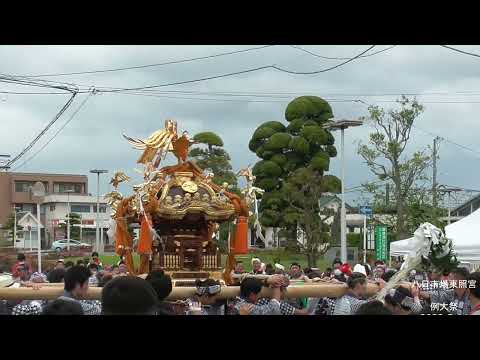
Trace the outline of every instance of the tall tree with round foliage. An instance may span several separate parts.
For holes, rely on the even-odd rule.
[[[305,177],[303,181],[317,181],[323,184],[324,172],[329,170],[330,158],[335,157],[337,153],[334,144],[334,138],[330,132],[322,127],[334,116],[331,107],[323,98],[312,96],[301,96],[290,102],[285,111],[286,124],[276,121],[269,121],[262,124],[255,130],[249,143],[249,149],[257,155],[261,160],[254,165],[253,173],[256,177],[255,185],[266,191],[262,198],[260,205],[260,221],[263,226],[293,229],[298,226],[304,233],[308,243],[307,248],[318,248],[312,242],[319,243],[311,232],[324,230],[320,222],[316,221],[314,225],[310,226],[302,222],[300,214],[307,209],[318,212],[312,204],[312,198],[317,202],[322,192],[336,192],[338,183],[330,180],[317,189],[299,187],[298,179]],[[293,195],[285,193],[287,188],[298,195],[295,201],[291,199]],[[300,192],[306,196],[301,197]]]

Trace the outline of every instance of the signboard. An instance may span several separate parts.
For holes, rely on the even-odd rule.
[[[370,250],[374,250],[375,248],[375,244],[373,226],[370,224],[368,224],[367,237],[367,249]]]
[[[385,225],[377,225],[375,228],[375,241],[376,259],[379,260],[387,260],[388,256],[387,255],[387,226]]]
[[[82,220],[82,225],[94,225],[94,220]]]
[[[373,215],[373,210],[371,206],[365,205],[367,206],[360,206],[359,209],[360,214],[366,215],[367,218],[371,218]]]

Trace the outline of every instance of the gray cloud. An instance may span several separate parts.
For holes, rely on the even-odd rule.
[[[229,102],[151,97],[116,94],[103,94],[91,97],[81,111],[53,142],[33,160],[18,171],[32,171],[86,173],[94,167],[126,170],[130,175],[137,176],[133,170],[138,154],[120,137],[123,132],[136,137],[145,137],[162,126],[166,118],[177,118],[180,127],[194,133],[208,130],[217,131],[223,138],[235,169],[258,160],[248,149],[248,142],[254,129],[263,122],[273,120],[284,121],[284,108],[295,96],[273,99],[244,97],[255,100],[271,100],[271,102]],[[438,46],[398,46],[388,51],[371,57],[359,59],[333,71],[315,75],[294,75],[282,73],[271,69],[237,76],[157,89],[164,91],[230,91],[296,93],[300,95],[317,95],[329,99],[361,99],[372,103],[383,100],[395,100],[398,96],[366,97],[357,95],[413,92],[458,91],[480,90],[478,59],[458,54]],[[250,46],[1,46],[0,51],[0,65],[3,73],[28,75],[80,71],[140,65],[231,51]],[[68,81],[85,85],[131,87],[166,83],[231,72],[271,64],[298,71],[312,71],[333,66],[340,61],[319,59],[286,46],[278,46],[260,50],[208,60],[120,72],[47,78],[56,81]],[[15,155],[42,129],[68,99],[68,95],[0,95],[0,116],[2,127],[0,152]],[[476,115],[479,104],[432,104],[428,101],[480,101],[480,95],[426,95],[418,98],[425,103],[425,113],[418,119],[417,127],[480,150],[477,133],[480,128]],[[480,157],[443,141],[440,148],[439,181],[475,189],[480,172],[475,164]],[[366,141],[370,129],[366,126],[346,131],[347,188],[374,178],[356,153],[355,141]],[[309,50],[325,56],[348,57],[359,53],[368,46],[304,46]],[[366,105],[331,101],[336,117],[355,118],[367,114]],[[68,118],[86,95],[79,95],[69,110],[25,158],[36,152]],[[409,153],[432,143],[432,136],[414,129]],[[1,83],[0,90],[21,91],[44,91],[39,89]],[[172,97],[226,98],[221,96],[174,94],[162,94]],[[340,162],[338,157],[331,162],[331,173],[340,175]],[[461,46],[465,50],[480,53],[480,47]],[[92,192],[96,191],[94,177],[90,177]],[[396,104],[378,102],[380,106],[391,107]],[[105,176],[101,191],[108,190]],[[229,95],[227,99],[243,99]],[[348,199],[353,200],[356,194],[351,194]],[[169,163],[175,160],[169,156]]]

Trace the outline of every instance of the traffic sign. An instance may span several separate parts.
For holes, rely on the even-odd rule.
[[[359,208],[359,212],[362,214],[367,216],[367,218],[371,218],[373,214],[373,210],[371,206],[366,205],[364,206],[360,206]]]

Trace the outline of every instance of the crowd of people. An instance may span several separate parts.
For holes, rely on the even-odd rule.
[[[248,274],[242,262],[238,261],[232,273],[240,288],[240,295],[233,299],[221,299],[222,284],[215,279],[195,280],[195,293],[191,298],[174,301],[167,300],[173,289],[171,277],[161,270],[151,271],[145,279],[130,275],[122,259],[116,265],[104,266],[94,251],[91,257],[75,262],[58,260],[54,268],[46,273],[32,272],[23,254],[19,254],[17,263],[13,267],[14,287],[31,287],[38,290],[46,283],[63,283],[63,294],[54,300],[38,300],[10,301],[2,300],[0,313],[15,315],[112,315],[119,314],[158,315],[400,315],[431,314],[480,315],[480,272],[469,273],[467,269],[460,267],[446,273],[411,271],[409,281],[388,291],[383,302],[369,296],[367,284],[371,283],[383,288],[399,269],[387,267],[384,262],[378,261],[372,266],[368,264],[357,264],[353,267],[335,258],[331,267],[322,272],[315,268],[302,269],[298,263],[291,263],[288,271],[283,264],[265,264],[258,258],[252,259],[252,271]],[[300,282],[346,283],[347,292],[339,298],[287,298],[287,289],[291,284]],[[101,300],[90,300],[87,295],[90,286],[101,287]],[[270,287],[269,297],[260,297],[263,287]],[[450,286],[438,286],[438,284],[450,284]],[[455,286],[455,284],[467,284],[467,286]],[[257,277],[249,275],[270,275]]]

